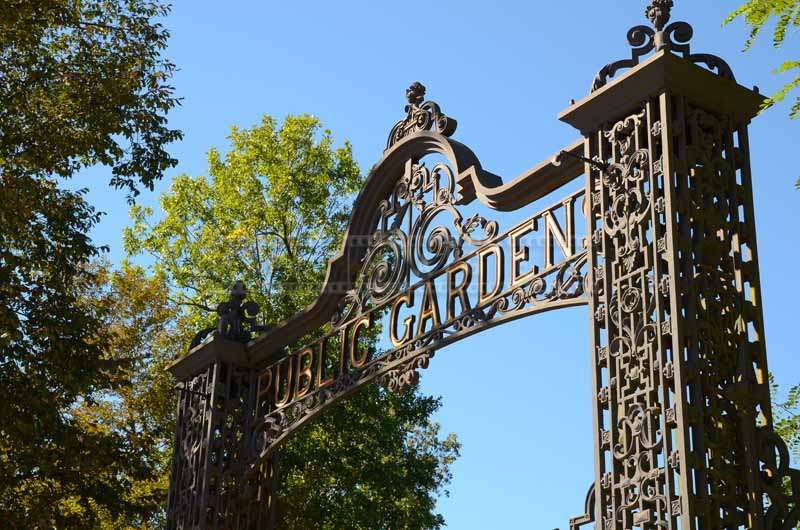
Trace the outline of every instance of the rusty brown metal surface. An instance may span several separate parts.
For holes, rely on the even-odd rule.
[[[254,374],[252,369],[225,358],[224,350],[242,348],[237,344],[220,338],[206,348],[222,348],[221,356],[204,369],[180,384],[176,420],[176,436],[169,493],[167,529],[201,529],[256,530],[274,527],[275,508],[276,458],[263,459],[254,466],[246,438],[252,430],[254,394]]]

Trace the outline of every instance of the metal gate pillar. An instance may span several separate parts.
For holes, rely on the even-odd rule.
[[[564,111],[559,118],[579,129],[585,138],[587,215],[592,277],[590,308],[594,411],[595,478],[591,513],[572,528],[594,521],[598,529],[791,529],[797,524],[800,474],[788,468],[788,453],[782,440],[773,432],[764,338],[747,130],[763,99],[757,92],[738,85],[726,63],[715,56],[689,53],[690,27],[681,21],[665,27],[670,9],[652,12],[655,1],[647,11],[656,30],[641,25],[628,32],[633,58],[608,65],[598,74],[590,95]],[[613,81],[608,79],[623,67],[631,69]]]
[[[216,334],[212,340],[194,348],[185,362],[177,363],[170,368],[178,383],[179,395],[176,422],[176,433],[168,505],[168,530],[269,530],[275,528],[275,490],[277,479],[277,457],[273,456],[253,467],[252,441],[250,437],[254,418],[255,388],[254,371],[249,365],[245,345]]]

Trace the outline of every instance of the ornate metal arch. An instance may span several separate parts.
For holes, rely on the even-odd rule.
[[[628,32],[634,55],[601,69],[588,96],[558,116],[581,132],[582,138],[507,183],[483,168],[473,150],[453,139],[457,123],[414,82],[407,91],[406,115],[391,128],[386,148],[358,196],[340,252],[331,259],[323,289],[315,302],[292,318],[266,330],[253,329],[253,311],[238,288],[225,308],[225,324],[170,368],[181,384],[170,500],[169,528],[274,528],[275,448],[331,404],[372,382],[396,391],[414,383],[439,349],[493,326],[529,315],[575,305],[588,305],[591,325],[595,469],[582,515],[569,521],[572,530],[591,525],[601,530],[750,528],[768,530],[793,528],[800,520],[800,472],[789,468],[786,446],[773,430],[764,344],[747,129],[763,98],[736,83],[728,65],[716,56],[689,53],[690,26],[682,21],[668,25],[672,0],[652,0],[645,13],[655,28],[639,26]],[[581,176],[586,185],[511,227],[501,227],[487,211],[519,210]],[[298,342],[311,334],[318,338],[305,345]]]

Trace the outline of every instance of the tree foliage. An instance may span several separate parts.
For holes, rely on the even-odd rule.
[[[82,527],[58,509],[59,500],[72,496],[111,506],[119,506],[120,488],[114,486],[114,468],[125,462],[119,440],[95,431],[86,431],[69,410],[85,394],[114,384],[112,373],[118,368],[105,358],[102,345],[106,340],[102,308],[88,302],[84,295],[95,284],[93,274],[87,270],[88,261],[99,252],[85,235],[98,220],[98,215],[78,194],[61,191],[51,181],[2,175],[3,185],[0,191],[0,317],[0,507],[0,517],[14,528]]]
[[[118,391],[124,386],[128,360],[109,356],[108,308],[96,295],[104,288],[91,264],[102,251],[87,236],[101,215],[84,200],[84,191],[59,190],[58,181],[92,164],[104,164],[110,168],[112,185],[136,195],[139,184],[149,188],[174,161],[163,149],[181,134],[166,127],[165,113],[177,103],[168,84],[173,66],[161,56],[168,34],[155,20],[167,11],[157,0],[7,0],[0,9],[0,277],[0,515],[4,528],[95,528],[100,510],[116,516],[132,506],[126,501],[130,470],[136,470],[139,457],[123,434],[98,425],[81,410],[103,392]]]
[[[227,291],[236,279],[244,280],[268,321],[276,322],[290,316],[304,304],[315,298],[321,283],[326,259],[339,243],[349,215],[349,196],[359,189],[361,180],[349,146],[333,149],[330,131],[320,131],[318,120],[309,116],[288,116],[280,129],[268,115],[259,126],[244,130],[233,128],[230,137],[232,148],[223,158],[215,148],[208,152],[209,177],[177,176],[160,202],[165,217],[153,225],[149,224],[154,210],[137,206],[132,207],[133,226],[125,232],[126,250],[133,255],[145,251],[157,260],[156,268],[165,273],[172,283],[179,303],[194,309],[198,320],[209,319],[213,307],[227,296]]]
[[[776,383],[772,382],[773,410],[775,429],[778,434],[785,440],[795,459],[800,458],[800,385],[796,385],[790,388],[786,394],[785,399],[779,401],[778,396],[781,394],[780,389]]]
[[[71,176],[82,167],[99,163],[111,167],[113,186],[126,188],[135,195],[139,183],[150,189],[164,171],[176,162],[165,150],[165,145],[180,138],[180,132],[167,128],[166,113],[178,103],[168,83],[175,67],[162,56],[169,34],[156,19],[167,14],[168,8],[157,0],[6,0],[0,12],[0,61],[4,65],[0,81],[0,166],[2,172]]]
[[[783,47],[788,31],[800,27],[800,0],[748,0],[725,19],[724,24],[727,24],[738,18],[742,17],[750,28],[750,33],[745,45],[745,50],[749,49],[768,24],[775,20],[775,26],[772,33],[772,43],[775,48]],[[776,103],[783,101],[792,90],[800,86],[800,60],[789,60],[779,66],[775,73],[781,74],[791,72],[795,77],[764,102],[764,108],[770,107]],[[800,113],[800,97],[797,97],[790,111],[790,117],[794,120]]]
[[[123,364],[125,368],[118,376],[125,382],[112,391],[107,390],[93,394],[91,400],[83,402],[74,410],[87,428],[101,429],[122,439],[130,457],[125,468],[118,471],[126,487],[121,498],[128,509],[117,513],[100,507],[92,514],[98,520],[94,528],[113,530],[157,530],[165,527],[164,504],[167,497],[172,439],[174,432],[174,383],[166,368],[182,350],[183,337],[190,332],[176,318],[177,308],[170,298],[164,275],[148,274],[140,267],[124,263],[119,270],[111,271],[105,263],[97,271],[99,283],[104,287],[92,295],[105,309],[110,339],[107,350],[108,358]]]
[[[438,425],[430,421],[430,416],[440,407],[440,400],[410,392],[397,395],[370,386],[349,401],[336,405],[324,414],[319,423],[300,433],[280,451],[281,484],[278,493],[279,527],[289,530],[316,528],[327,530],[419,529],[442,528],[445,519],[435,511],[437,494],[447,494],[445,488],[451,478],[450,465],[458,456],[460,447],[453,433],[441,440]]]
[[[125,232],[125,247],[130,254],[148,253],[153,259],[153,270],[169,281],[169,296],[180,308],[179,318],[198,329],[211,323],[213,306],[228,297],[227,291],[235,280],[243,279],[250,289],[250,296],[261,305],[266,322],[277,322],[294,314],[317,297],[330,256],[338,247],[349,217],[352,198],[363,182],[348,143],[335,149],[330,131],[323,130],[318,119],[305,115],[287,117],[280,126],[269,116],[250,129],[233,129],[230,136],[231,150],[223,156],[214,148],[208,153],[209,176],[177,176],[168,192],[160,198],[161,212],[137,206],[132,207],[133,226]],[[412,391],[395,395],[371,386],[332,408],[283,447],[280,466],[279,509],[280,528],[360,529],[391,528],[416,529],[441,527],[444,519],[435,512],[435,500],[450,481],[449,467],[460,448],[454,436],[440,438],[438,426],[430,420],[440,402]],[[191,336],[185,335],[181,344],[188,345]]]

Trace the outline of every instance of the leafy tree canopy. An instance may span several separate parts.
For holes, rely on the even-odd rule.
[[[181,133],[167,128],[165,115],[177,102],[168,83],[174,67],[161,56],[168,34],[156,20],[167,13],[165,5],[153,0],[6,0],[0,10],[0,268],[0,519],[4,528],[96,528],[98,511],[105,510],[116,516],[132,506],[126,500],[130,476],[138,467],[139,455],[122,433],[97,425],[81,410],[104,392],[118,392],[125,384],[129,360],[111,356],[108,347],[115,342],[108,325],[110,307],[98,297],[105,287],[91,264],[102,251],[87,237],[101,215],[84,200],[84,192],[60,190],[57,182],[94,163],[110,167],[112,185],[136,195],[139,184],[149,188],[174,161],[163,149]]]
[[[167,128],[166,113],[179,103],[168,83],[175,67],[162,56],[169,34],[157,20],[167,14],[168,7],[156,0],[6,0],[0,12],[0,62],[3,66],[0,82],[0,167],[1,173],[70,176],[83,167],[99,163],[111,167],[111,184],[137,195],[139,184],[151,189],[164,170],[177,163],[165,150],[165,145],[180,138],[181,132]]]
[[[97,221],[99,215],[77,194],[58,190],[54,183],[25,177],[10,178],[3,174],[0,190],[0,304],[0,517],[13,528],[38,528],[67,527],[75,522],[58,511],[59,499],[74,496],[112,506],[119,506],[120,489],[113,479],[113,468],[125,462],[119,440],[96,431],[85,431],[70,411],[77,401],[94,390],[113,386],[117,366],[105,358],[102,345],[107,341],[102,308],[88,301],[84,295],[95,286],[93,275],[85,268],[98,251],[85,235]]]
[[[154,530],[165,528],[164,504],[167,497],[172,440],[174,435],[174,382],[166,368],[182,350],[184,336],[190,333],[176,317],[177,307],[169,299],[169,293],[164,276],[147,274],[142,268],[125,263],[119,270],[111,271],[107,264],[102,264],[96,271],[98,284],[103,286],[92,294],[92,298],[106,309],[109,337],[107,357],[124,365],[119,377],[125,382],[113,389],[94,393],[91,400],[82,401],[75,409],[75,415],[86,430],[96,429],[112,434],[122,440],[128,456],[125,466],[115,471],[125,485],[121,498],[126,510],[114,511],[102,506],[81,507],[78,498],[68,499],[73,511],[85,519],[95,519],[92,528],[107,530]]]

